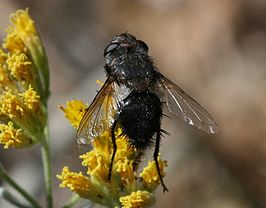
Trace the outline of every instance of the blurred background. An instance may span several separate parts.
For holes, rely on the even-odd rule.
[[[207,135],[175,118],[171,119],[165,118],[163,122],[163,128],[172,134],[163,138],[161,150],[162,158],[168,160],[167,174],[164,180],[171,192],[163,194],[160,186],[156,192],[157,201],[154,207],[211,208],[261,208],[266,207],[266,42],[266,1],[262,0],[138,0],[100,0],[96,1],[66,0],[57,1],[49,0],[22,1],[18,0],[1,0],[0,13],[1,39],[5,36],[4,29],[7,25],[9,14],[20,8],[28,7],[41,35],[48,55],[51,73],[50,121],[53,164],[55,207],[61,207],[71,195],[70,191],[58,188],[59,182],[55,177],[65,165],[76,171],[80,169],[80,162],[78,158],[80,152],[75,140],[75,131],[67,122],[58,106],[71,99],[81,99],[87,103],[91,102],[99,86],[94,80],[105,80],[103,51],[113,35],[128,31],[147,43],[160,71],[172,80],[203,105],[215,119],[219,126],[219,133],[215,135]],[[0,159],[15,180],[43,202],[42,164],[38,146],[31,149],[21,150],[0,150]],[[0,207],[11,207],[0,199]],[[144,160],[153,159],[148,155]]]

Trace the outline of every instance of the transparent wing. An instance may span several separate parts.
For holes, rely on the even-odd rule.
[[[196,101],[183,91],[183,90],[168,79],[162,75],[160,76],[162,76],[161,83],[161,84],[164,89],[164,98],[167,106],[170,112],[180,118],[181,118],[189,124],[195,126],[201,130],[205,131],[205,132],[213,134],[217,133],[218,130],[217,125],[211,115]]]
[[[107,79],[102,87],[85,113],[79,125],[77,132],[77,140],[79,144],[88,144],[96,137],[101,135],[105,131],[109,131],[111,126],[114,121],[115,116],[119,107],[119,104],[126,94],[116,83],[109,79]]]

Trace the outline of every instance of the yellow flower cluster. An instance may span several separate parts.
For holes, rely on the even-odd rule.
[[[87,170],[86,175],[80,172],[79,173],[71,172],[68,167],[64,167],[62,173],[56,176],[62,181],[60,187],[67,188],[76,193],[81,197],[89,199],[94,202],[110,207],[147,207],[152,205],[154,201],[154,197],[152,193],[160,183],[160,180],[154,162],[149,162],[140,174],[138,174],[136,161],[139,153],[136,149],[130,146],[126,137],[120,137],[116,138],[117,150],[114,161],[111,180],[108,180],[108,176],[113,148],[110,132],[106,131],[103,134],[97,137],[92,142],[92,150],[80,156],[82,160],[82,164]],[[81,101],[74,100],[67,103],[66,107],[59,106],[62,109],[72,125],[77,128],[79,123],[85,111],[86,107]],[[161,175],[164,176],[164,168],[168,165],[158,157]],[[116,131],[117,136],[121,130],[119,127]]]
[[[74,128],[78,128],[80,120],[81,120],[83,115],[84,115],[85,109],[88,107],[82,102],[77,100],[73,100],[66,103],[67,107],[65,109],[63,106],[59,106],[59,107],[65,114],[67,118],[70,122],[71,124]]]
[[[47,59],[38,34],[33,21],[29,15],[27,10],[19,10],[10,16],[10,24],[6,30],[7,35],[0,49],[0,135],[0,144],[4,144],[4,148],[20,148],[29,146],[37,142],[42,138],[47,118],[46,111],[47,100],[49,92],[49,79]]]
[[[9,69],[11,76],[22,84],[32,84],[33,81],[31,67],[31,63],[29,59],[25,53],[16,52],[14,53],[9,53],[6,62],[8,70]]]
[[[19,148],[26,146],[28,146],[31,142],[32,141],[23,134],[21,129],[16,129],[15,130],[14,125],[12,122],[8,122],[8,124],[0,124],[0,131],[1,131],[0,135],[2,143],[5,145],[4,148],[12,147]]]
[[[144,186],[149,190],[153,191],[154,190],[155,190],[158,185],[160,181],[156,168],[156,165],[154,161],[148,161],[148,163],[147,167],[145,167],[140,175],[143,179]],[[163,170],[167,165],[167,161],[161,161],[159,158],[159,168],[163,178],[165,175],[165,173],[163,171]]]
[[[133,192],[129,195],[128,196],[124,196],[120,197],[120,202],[121,202],[123,207],[130,208],[138,208],[151,207],[149,206],[153,205],[154,201],[155,200],[153,195],[150,192],[146,191],[136,191],[138,192]]]

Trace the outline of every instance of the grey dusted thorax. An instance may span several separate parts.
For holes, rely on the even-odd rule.
[[[106,69],[110,76],[120,84],[124,84],[127,87],[135,91],[140,91],[138,92],[144,91],[152,87],[152,86],[159,78],[159,74],[154,66],[152,61],[149,56],[145,56],[137,54],[131,55],[125,54],[118,57],[111,57],[111,56],[106,58]]]

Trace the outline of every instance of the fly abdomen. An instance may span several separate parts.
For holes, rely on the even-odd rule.
[[[120,124],[124,134],[128,137],[130,144],[138,149],[144,149],[150,146],[155,144],[155,140],[153,136],[156,132],[160,131],[161,120],[162,114],[162,105],[160,100],[157,95],[151,92],[145,91],[143,92],[131,92],[128,97],[124,99],[124,104],[121,108],[117,119]]]

